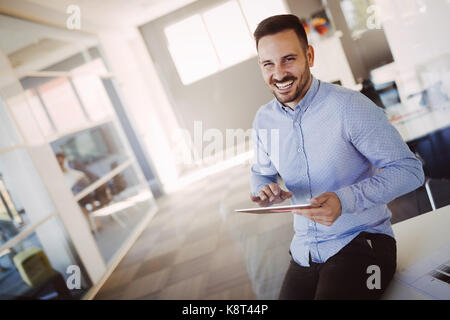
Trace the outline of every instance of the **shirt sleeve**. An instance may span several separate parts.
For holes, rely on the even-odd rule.
[[[414,190],[424,184],[424,175],[422,164],[410,150],[398,132],[388,120],[383,110],[374,104],[368,99],[358,93],[353,96],[343,112],[344,125],[347,137],[354,147],[374,166],[379,169],[378,173],[371,177],[354,184],[347,186],[335,191],[340,200],[343,214],[360,212],[381,204],[386,204],[398,197]]]
[[[277,177],[278,173],[271,160],[270,161],[270,156],[267,152],[267,140],[264,145],[264,141],[263,135],[260,137],[261,130],[258,129],[257,120],[257,115],[253,125],[252,136],[253,152],[254,152],[252,165],[251,170],[251,190],[253,195],[257,196],[260,190],[265,186],[273,182],[277,184]]]

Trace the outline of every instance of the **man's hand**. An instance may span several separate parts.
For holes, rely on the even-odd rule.
[[[289,198],[293,196],[292,192],[282,190],[276,183],[272,183],[262,188],[257,197],[252,195],[250,197],[252,201],[257,203],[260,207],[266,207],[273,204],[277,204],[282,202]]]
[[[332,192],[327,192],[329,193],[324,193],[311,200],[311,204],[316,208],[306,209],[301,209],[293,210],[293,213],[301,215],[307,218],[316,222],[327,226],[331,226],[338,218],[341,214],[342,209],[340,201],[337,195]]]

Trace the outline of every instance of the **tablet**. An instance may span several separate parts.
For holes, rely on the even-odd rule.
[[[235,212],[251,213],[256,214],[280,213],[287,212],[292,212],[292,210],[299,209],[312,208],[314,207],[310,204],[298,204],[294,205],[283,206],[265,207],[256,208],[240,209],[235,209]]]

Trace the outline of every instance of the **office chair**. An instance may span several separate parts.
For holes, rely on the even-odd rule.
[[[433,196],[430,183],[432,179],[446,180],[450,181],[450,127],[446,128],[417,139],[408,143],[410,148],[422,162],[425,175],[425,188],[433,211],[437,209],[434,197]]]
[[[386,108],[382,101],[380,96],[373,83],[370,79],[364,79],[362,83],[363,88],[359,91],[363,94],[376,104],[378,106],[383,109],[387,109]]]

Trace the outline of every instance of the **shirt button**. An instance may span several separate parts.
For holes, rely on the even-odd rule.
[[[297,126],[299,126],[300,125],[298,121],[296,121],[295,124]]]
[[[297,151],[300,153],[302,150],[300,146]]]

